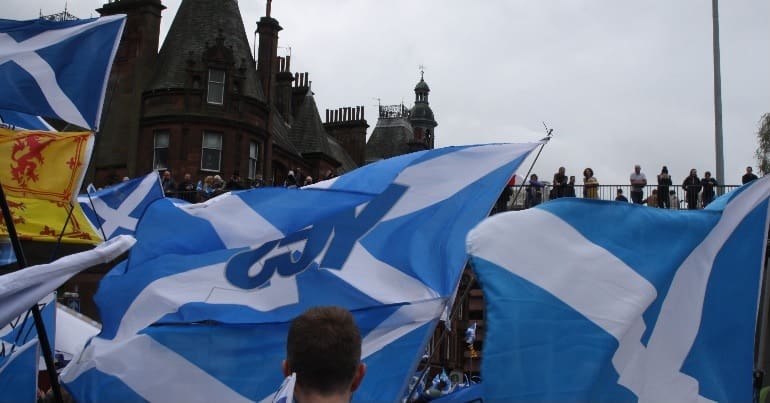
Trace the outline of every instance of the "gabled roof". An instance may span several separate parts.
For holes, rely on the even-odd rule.
[[[285,122],[285,120],[277,109],[273,107],[272,124],[273,144],[279,147],[288,153],[288,154],[301,157],[300,153],[289,138],[290,134],[290,129]]]
[[[366,148],[366,161],[369,162],[405,154],[410,152],[408,143],[414,140],[413,128],[406,117],[396,117],[392,118],[380,118],[367,143]]]
[[[236,0],[183,0],[177,12],[159,53],[155,74],[147,89],[184,88],[187,78],[188,60],[196,61],[193,68],[201,68],[202,58],[205,52],[216,44],[219,37],[224,38],[224,47],[232,49],[232,57],[236,69],[244,68],[245,79],[242,85],[242,94],[264,101],[265,97],[258,83],[256,69]]]
[[[302,154],[315,153],[321,153],[332,157],[332,153],[327,139],[328,135],[324,129],[312,91],[308,90],[304,98],[295,110],[293,123],[289,138],[292,142]]]

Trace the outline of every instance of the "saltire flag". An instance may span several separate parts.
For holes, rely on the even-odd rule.
[[[476,341],[477,324],[478,323],[474,322],[466,329],[465,334],[465,340],[466,344],[471,344],[471,345]]]
[[[38,335],[31,310],[28,310],[0,329],[0,401],[19,402],[36,402],[37,380],[42,345],[38,346]],[[38,303],[49,343],[53,343],[55,339],[56,319],[56,304],[55,293],[51,293]]]
[[[561,199],[523,211],[497,215],[484,221],[468,235],[468,252],[485,296],[487,321],[482,368],[485,401],[634,402],[751,401],[755,327],[768,228],[768,199],[770,195],[770,177],[764,177],[724,196],[702,211],[679,211],[646,208],[632,204],[578,199]]]
[[[354,397],[355,401],[399,401],[404,395],[410,378],[451,293],[455,290],[466,259],[464,240],[468,230],[487,215],[511,174],[538,143],[455,147],[413,153],[368,165],[345,175],[300,189],[264,188],[222,195],[201,204],[179,205],[166,198],[150,204],[136,229],[137,242],[125,263],[116,267],[103,279],[95,298],[103,321],[102,331],[64,371],[61,378],[77,401],[222,401],[237,402],[270,400],[283,379],[279,366],[285,357],[285,341],[290,321],[310,306],[339,305],[352,311],[363,337],[362,357],[367,366],[367,375]]]
[[[39,301],[62,285],[70,278],[81,271],[96,265],[110,262],[126,252],[135,242],[134,238],[129,236],[120,236],[103,243],[90,250],[62,257],[51,263],[32,266],[0,276],[0,327],[4,327],[16,317],[21,315]]]
[[[91,154],[93,143],[93,134],[89,132],[16,131],[0,128],[0,178],[19,237],[26,240],[57,241],[61,235],[62,242],[94,244],[102,241],[101,237],[90,224],[76,200],[77,193],[82,183]],[[9,236],[4,224],[0,228],[0,236]],[[72,213],[68,220],[70,209]]]
[[[16,130],[36,130],[55,131],[55,129],[43,119],[39,116],[8,110],[0,110],[0,123],[7,125]]]
[[[104,189],[79,195],[78,200],[80,206],[91,223],[102,231],[105,238],[110,239],[118,235],[133,235],[138,221],[147,207],[154,201],[165,197],[158,173],[154,171],[147,175],[117,184]]]
[[[70,21],[51,21],[43,19],[20,21],[0,19],[0,93],[4,94],[0,102],[0,108],[40,116],[57,118],[86,129],[97,130],[101,113],[108,77],[118,46],[125,20],[124,14],[98,18]]]
[[[37,382],[38,364],[40,356],[40,352],[38,339],[35,338],[20,347],[13,353],[0,358],[0,399],[5,402],[24,403],[33,403],[37,402]]]

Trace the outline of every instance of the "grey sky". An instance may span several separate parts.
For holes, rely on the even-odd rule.
[[[540,139],[544,132],[542,121],[555,129],[555,137],[543,152],[533,171],[548,181],[560,165],[579,178],[585,167],[592,167],[601,184],[626,184],[635,162],[641,164],[652,184],[662,165],[668,166],[675,183],[681,183],[690,168],[715,172],[711,0],[658,0],[636,1],[602,0],[535,0],[470,2],[455,0],[328,0],[274,0],[271,15],[280,22],[279,46],[291,48],[293,72],[309,72],[319,109],[364,105],[371,131],[376,122],[377,97],[383,104],[414,103],[413,87],[419,80],[419,65],[425,65],[425,79],[431,88],[430,101],[439,125],[436,129],[436,146],[497,142],[520,142]],[[756,132],[760,116],[770,110],[770,3],[760,0],[722,0],[720,6],[725,172],[727,184],[737,184],[747,165],[755,166]],[[64,1],[38,0],[3,0],[2,18],[27,19],[63,10]],[[252,39],[256,20],[265,13],[265,1],[239,1],[248,36]],[[68,11],[85,19],[104,2],[96,0],[68,0]],[[166,0],[162,29],[167,30],[181,0]]]

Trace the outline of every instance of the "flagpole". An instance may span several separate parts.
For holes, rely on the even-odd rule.
[[[54,362],[52,351],[38,305],[35,303],[31,308],[39,341],[42,349],[47,371],[56,403],[63,403],[63,401]],[[27,265],[25,256],[13,222],[12,217],[3,188],[2,183],[0,183],[0,205],[8,234],[14,249],[17,261],[18,270],[24,269]]]
[[[74,211],[74,207],[70,201],[70,207],[69,211],[59,235],[56,243],[52,251],[51,257],[49,258],[49,262],[54,261],[58,252],[59,247],[62,242],[63,235],[70,220],[73,212]]]
[[[552,137],[553,133],[553,128],[549,128],[545,125],[545,121],[543,123],[546,128],[546,136],[540,141],[544,141],[530,166],[519,187],[513,199],[515,204],[518,199],[519,195],[531,172],[542,151],[544,147],[549,141]]]
[[[88,197],[90,205],[95,214],[96,219],[99,226],[99,229],[102,234],[105,241],[107,241],[107,238],[103,228],[102,221],[96,211],[91,195],[91,194],[87,189],[86,193]]]

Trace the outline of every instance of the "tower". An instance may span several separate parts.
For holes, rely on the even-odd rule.
[[[414,130],[414,142],[423,144],[426,149],[433,149],[435,144],[435,128],[437,124],[434,117],[434,114],[429,104],[428,95],[429,97],[430,88],[424,80],[424,71],[421,71],[421,79],[414,88],[415,96],[415,103],[410,112],[409,120]],[[417,148],[416,145],[410,145],[410,148]]]
[[[139,117],[141,108],[141,93],[152,76],[157,57],[160,31],[161,11],[165,9],[160,0],[112,0],[97,10],[102,16],[121,14],[127,14],[125,26],[113,64],[108,82],[101,122],[93,156],[97,183],[109,182],[108,176],[119,178],[136,175],[137,143],[139,132]]]

